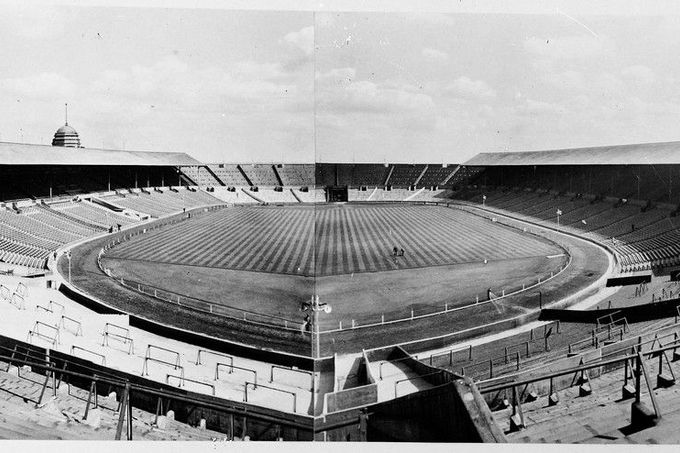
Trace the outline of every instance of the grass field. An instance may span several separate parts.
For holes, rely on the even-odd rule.
[[[303,276],[321,276],[393,270],[522,258],[542,257],[563,252],[554,244],[463,211],[442,207],[410,205],[335,205],[311,207],[249,207],[226,209],[207,214],[172,227],[150,232],[114,248],[107,256],[113,259],[298,275]],[[406,250],[403,257],[393,258],[393,247]]]
[[[478,294],[483,301],[488,287],[497,293],[514,290],[560,270],[571,257],[570,267],[540,287],[544,303],[562,298],[597,280],[607,266],[608,256],[598,248],[550,231],[540,231],[540,237],[522,231],[522,224],[513,229],[469,212],[444,207],[407,205],[348,205],[316,207],[266,207],[228,208],[218,213],[203,213],[188,220],[136,236],[108,251],[104,264],[118,276],[238,310],[245,310],[302,321],[300,304],[316,294],[334,310],[319,317],[322,330],[337,328],[341,321],[346,330],[321,335],[321,348],[324,355],[441,335],[457,335],[469,328],[512,316],[523,315],[539,307],[536,289],[493,303],[445,315],[363,329],[346,329],[354,319],[360,326],[385,320],[407,318],[413,308],[415,315],[473,303]],[[88,255],[74,261],[74,280],[87,291],[127,311],[144,313],[155,319],[247,344],[293,352],[309,347],[309,338],[293,335],[244,323],[207,319],[150,297],[139,296],[94,269],[100,245],[87,243]],[[310,275],[273,272],[270,260],[280,254],[289,261],[307,256],[306,270]],[[234,265],[229,257],[215,255],[236,243],[236,254],[243,251],[252,258]],[[395,245],[404,247],[407,255],[392,266],[391,249]],[[312,276],[317,266],[326,266],[326,275]],[[420,244],[424,249],[410,256],[413,244]],[[313,241],[299,231],[312,231]],[[309,229],[293,226],[294,219]],[[262,242],[280,244],[262,247]],[[200,236],[199,242],[185,239]],[[140,251],[146,260],[136,258]],[[358,273],[343,273],[356,268]],[[358,250],[361,258],[351,256]],[[451,255],[441,256],[445,249]]]

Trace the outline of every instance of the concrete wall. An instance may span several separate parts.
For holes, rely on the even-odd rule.
[[[607,309],[591,310],[578,310],[544,309],[541,313],[539,320],[559,320],[565,322],[595,323],[597,318],[615,313],[614,318],[620,318],[625,317],[628,323],[660,319],[677,315],[677,308],[680,304],[680,299],[676,298],[654,303],[634,305],[625,307]]]
[[[362,407],[377,403],[378,399],[378,395],[377,384],[370,384],[326,394],[326,411],[330,413],[358,407]]]
[[[357,440],[380,441],[437,442],[505,442],[505,437],[496,424],[486,403],[471,380],[447,371],[428,366],[411,357],[407,352],[398,347],[371,351],[364,355],[364,361],[398,360],[418,373],[434,387],[427,390],[414,393],[382,403],[366,404],[362,407],[341,411],[341,404],[354,404],[373,397],[374,384],[359,387],[328,396],[328,410],[334,409],[342,412],[331,413],[315,422],[315,439],[337,441]]]

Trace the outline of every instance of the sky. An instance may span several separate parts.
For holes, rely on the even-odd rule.
[[[204,162],[397,162],[461,163],[480,152],[543,150],[574,147],[680,140],[680,15],[633,15],[569,10],[569,5],[537,13],[335,12],[197,9],[129,8],[73,6],[32,7],[0,5],[0,141],[50,144],[53,132],[64,122],[64,103],[69,102],[69,123],[77,129],[85,147],[185,152]]]

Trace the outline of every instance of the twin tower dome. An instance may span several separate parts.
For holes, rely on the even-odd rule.
[[[65,104],[66,110],[65,125],[59,128],[54,135],[52,142],[52,146],[72,147],[77,148],[81,147],[81,144],[79,136],[76,130],[68,124],[68,119],[67,104]]]

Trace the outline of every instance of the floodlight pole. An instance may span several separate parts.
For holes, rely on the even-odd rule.
[[[330,307],[326,303],[320,304],[318,295],[314,295],[311,302],[310,309],[313,314],[313,324],[312,335],[316,334],[315,337],[316,355],[318,359],[320,356],[320,328],[318,320],[318,313],[321,311],[326,311],[330,312]]]
[[[319,300],[317,295],[313,302],[313,306],[312,310],[314,314],[313,322],[314,324],[314,329],[316,332],[315,342],[316,344],[316,357],[319,358],[320,356],[320,327],[318,321],[318,315],[319,309],[318,304]]]

